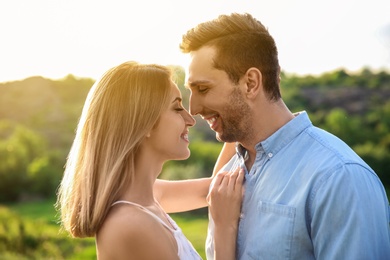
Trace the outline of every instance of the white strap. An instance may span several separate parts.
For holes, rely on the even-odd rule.
[[[126,204],[136,206],[142,209],[147,213],[153,217],[167,228],[173,232],[175,232],[175,230],[167,225],[164,221],[151,211],[139,204],[128,201],[122,200],[120,200],[115,202],[110,206],[113,206],[119,204]]]

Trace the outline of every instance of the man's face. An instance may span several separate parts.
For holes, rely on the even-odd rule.
[[[212,65],[215,52],[213,48],[205,46],[198,50],[191,53],[192,59],[189,68],[189,75],[187,84],[191,91],[190,102],[190,113],[193,115],[200,114],[208,123],[211,129],[216,132],[217,139],[221,141],[228,142],[243,141],[247,136],[250,126],[250,109],[242,93],[242,86],[240,84],[234,84],[229,78],[225,71],[215,69]]]

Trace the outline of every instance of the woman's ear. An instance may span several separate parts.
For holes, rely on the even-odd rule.
[[[252,67],[247,70],[245,80],[246,78],[246,96],[249,98],[253,98],[257,96],[260,90],[261,92],[262,88],[262,75],[260,71],[256,68]]]

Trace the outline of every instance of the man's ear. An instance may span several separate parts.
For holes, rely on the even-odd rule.
[[[249,98],[253,98],[257,96],[260,90],[261,92],[262,88],[262,76],[261,71],[256,68],[253,67],[248,69],[245,75],[246,83],[246,96]]]

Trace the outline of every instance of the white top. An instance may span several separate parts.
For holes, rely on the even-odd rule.
[[[181,260],[197,260],[202,259],[198,253],[196,251],[192,245],[185,236],[182,231],[175,222],[169,215],[165,213],[169,223],[174,227],[172,228],[169,226],[155,214],[146,208],[138,204],[132,202],[121,200],[113,203],[112,206],[120,203],[137,206],[153,217],[165,227],[172,232],[177,243],[178,249],[178,255]]]

